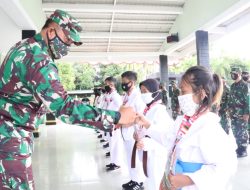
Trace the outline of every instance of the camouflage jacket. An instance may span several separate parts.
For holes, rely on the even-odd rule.
[[[104,110],[85,105],[80,101],[76,101],[69,97],[60,82],[58,75],[58,71],[56,66],[48,53],[48,48],[45,42],[42,38],[41,34],[38,34],[33,37],[17,43],[16,45],[11,48],[0,68],[0,151],[15,155],[30,155],[32,151],[32,131],[36,130],[37,117],[37,113],[43,103],[47,110],[51,112],[65,123],[73,124],[77,124],[88,127],[94,125],[104,129],[109,129],[112,125],[109,124],[119,121],[119,113],[117,112]]]
[[[168,98],[167,93],[169,93],[165,90],[160,91],[162,92],[162,103],[167,106],[168,104]]]
[[[223,88],[223,92],[222,96],[219,110],[219,114],[220,116],[224,116],[228,117],[229,115],[228,116],[229,106],[230,94],[230,90],[228,86],[226,85],[225,84]]]
[[[242,80],[237,83],[233,83],[231,86],[230,91],[229,105],[230,115],[232,118],[239,118],[243,116],[244,115],[249,114],[249,96],[248,87],[247,83]]]
[[[173,91],[171,99],[171,105],[172,111],[179,111],[180,107],[179,106],[178,96],[180,95],[180,91],[177,87],[177,89],[173,89]]]

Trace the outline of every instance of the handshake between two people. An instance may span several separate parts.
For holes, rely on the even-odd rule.
[[[118,125],[116,125],[116,128],[122,127],[130,127],[135,125],[133,124],[136,124],[140,126],[140,129],[136,131],[135,132],[133,136],[136,142],[137,142],[136,147],[137,149],[142,150],[146,150],[148,146],[147,147],[147,142],[148,138],[143,138],[144,136],[143,128],[148,129],[150,126],[151,125],[149,121],[145,118],[143,114],[136,113],[133,109],[132,107],[126,107],[122,106],[119,111],[121,115]]]
[[[143,114],[136,113],[132,107],[128,107],[122,106],[119,111],[121,115],[120,119],[118,123],[117,127],[120,127],[122,125],[124,127],[130,127],[135,124],[137,124],[145,128],[149,128],[150,127],[150,123],[143,115]]]

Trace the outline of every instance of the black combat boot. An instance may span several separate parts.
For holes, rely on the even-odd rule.
[[[241,147],[238,147],[237,151],[236,149],[237,156],[238,158],[247,157],[248,153],[247,155],[247,147],[239,146]]]

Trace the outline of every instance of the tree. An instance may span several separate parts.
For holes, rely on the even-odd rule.
[[[125,71],[125,67],[123,65],[119,64],[111,64],[107,65],[100,65],[100,70],[98,80],[99,84],[104,84],[105,77],[106,78],[110,76],[112,76],[117,79],[117,83],[116,87],[118,92],[119,92],[123,91],[121,89],[120,78],[121,74]]]
[[[99,72],[100,77],[99,79],[103,82],[107,77],[112,76],[118,79],[119,77],[120,79],[120,75],[124,72],[124,67],[118,64],[111,64],[107,65],[100,65],[100,74]]]
[[[220,58],[216,58],[211,60],[211,65],[213,72],[217,73],[219,75],[228,79],[232,78],[230,76],[231,67],[235,66],[239,67],[243,70],[250,70],[250,62],[246,60],[243,60],[239,58],[222,57]]]
[[[62,84],[66,91],[67,90],[73,90],[75,89],[75,85],[74,83],[75,79],[75,75],[74,71],[72,67],[72,64],[68,63],[59,63],[57,64],[59,76]]]
[[[212,71],[215,73],[216,73],[222,77],[226,77],[225,78],[230,80],[231,79],[230,75],[231,67],[235,66],[240,67],[241,67],[242,70],[250,70],[250,61],[248,60],[243,60],[239,58],[223,57],[219,57],[221,58],[211,58],[210,62]],[[185,59],[177,64],[177,65],[170,66],[169,71],[178,74],[186,71],[189,67],[197,65],[197,60],[196,56],[193,56],[193,57],[186,59]]]
[[[175,73],[175,74],[179,74],[184,72],[189,68],[193,66],[197,65],[197,57],[195,56],[191,56],[193,57],[187,58],[181,61],[177,64],[169,67],[169,71]]]
[[[90,89],[94,87],[94,80],[96,73],[92,65],[85,63],[75,63],[73,66],[75,74],[75,89],[78,90]]]

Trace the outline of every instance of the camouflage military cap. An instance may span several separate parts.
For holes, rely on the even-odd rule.
[[[231,73],[241,73],[242,71],[240,67],[232,67],[231,69]]]
[[[249,71],[242,71],[242,75],[249,75]]]
[[[68,37],[70,39],[74,42],[74,44],[78,46],[82,44],[80,37],[80,34],[79,34],[82,30],[82,28],[79,22],[72,16],[68,13],[62,10],[55,10],[55,12],[54,13],[50,15],[50,19],[52,20],[60,26],[64,32]]]

